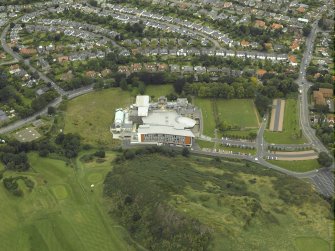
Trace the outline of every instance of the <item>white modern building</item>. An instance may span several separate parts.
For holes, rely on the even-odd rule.
[[[110,130],[113,135],[113,138],[124,140],[130,140],[130,143],[135,144],[153,144],[160,145],[165,144],[172,145],[191,146],[195,137],[194,133],[198,133],[200,120],[200,113],[197,108],[188,103],[187,99],[183,98],[178,99],[169,103],[165,97],[160,97],[157,102],[150,103],[150,97],[145,95],[136,97],[136,103],[125,109],[116,109],[115,114],[115,118]]]

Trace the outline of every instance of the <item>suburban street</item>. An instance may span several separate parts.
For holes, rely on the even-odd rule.
[[[309,119],[308,95],[308,91],[312,84],[307,81],[305,77],[306,77],[306,69],[310,62],[312,55],[314,44],[318,29],[318,20],[312,24],[312,29],[307,39],[306,44],[306,48],[300,65],[299,76],[297,82],[299,87],[302,92],[300,96],[300,122],[302,130],[305,136],[315,149],[319,152],[323,151],[329,153],[329,152],[315,134],[315,130],[311,127]]]

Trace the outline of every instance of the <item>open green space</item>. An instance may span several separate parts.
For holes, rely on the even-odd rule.
[[[316,194],[309,183],[273,171],[253,163],[235,162],[219,162],[212,159],[176,156],[171,157],[155,154],[144,154],[114,164],[113,170],[106,176],[104,192],[110,199],[111,215],[116,217],[130,232],[134,239],[140,242],[144,247],[150,247],[154,250],[275,250],[296,251],[299,244],[299,238],[308,236],[313,247],[321,247],[320,240],[327,245],[333,245],[333,223],[331,217],[331,205]]]
[[[321,167],[317,160],[316,159],[312,159],[310,160],[295,160],[291,161],[281,160],[266,160],[269,162],[278,166],[285,168],[285,169],[297,172],[305,172],[317,169]]]
[[[301,130],[299,122],[299,113],[298,100],[294,99],[287,99],[286,101],[285,108],[283,126],[283,132],[277,132],[265,131],[264,136],[265,140],[270,143],[281,144],[301,144],[306,142]]]
[[[24,251],[28,250],[59,251],[95,250],[99,251],[104,250],[139,250],[132,246],[130,238],[125,230],[114,222],[112,218],[107,213],[102,196],[102,179],[111,168],[110,161],[108,168],[99,166],[92,168],[84,164],[76,169],[66,165],[64,161],[47,158],[42,158],[32,152],[29,157],[32,170],[23,174],[34,181],[35,185],[31,192],[25,189],[23,197],[17,197],[8,192],[1,183],[0,190],[0,209],[4,217],[0,222],[0,249],[4,251]],[[18,173],[6,171],[5,177],[23,175]],[[95,186],[92,192],[90,186],[93,182]]]
[[[133,99],[128,92],[123,91],[120,89],[113,88],[115,89],[108,89],[87,94],[77,98],[68,102],[65,117],[65,122],[64,133],[77,133],[83,138],[83,142],[95,145],[110,147],[114,146],[120,142],[112,139],[112,135],[110,132],[110,126],[114,120],[115,108],[124,108],[134,102]]]
[[[252,132],[256,132],[259,124],[259,116],[254,104],[254,102],[250,99],[234,99],[228,100],[218,99],[216,100],[195,98],[195,105],[201,108],[203,119],[204,126],[203,129],[203,134],[207,136],[214,137],[214,131],[216,127],[216,121],[238,128],[237,130],[228,130],[223,133],[224,135],[233,135],[239,137],[246,137]],[[223,134],[219,133],[220,138]]]
[[[296,244],[297,247],[299,251],[316,251],[314,250],[321,251],[326,251],[330,250],[330,248],[329,243],[324,240],[320,238],[310,237],[300,237],[295,240]]]
[[[209,99],[204,99],[196,98],[195,101],[195,105],[201,109],[203,121],[203,134],[207,136],[214,137],[214,131],[216,126],[215,122],[215,118],[214,114],[212,101]]]
[[[196,143],[200,146],[198,147],[205,148],[214,148],[214,142],[208,141],[197,139],[196,138]]]
[[[225,100],[219,99],[215,101],[218,110],[218,114],[220,121],[224,121],[234,126],[235,125],[242,128],[258,128],[259,124],[258,119],[258,113],[252,99],[235,99]]]
[[[174,92],[174,89],[172,85],[149,85],[147,86],[146,87],[145,94],[150,96],[154,98],[154,100],[156,100],[161,96],[165,96],[169,94]]]

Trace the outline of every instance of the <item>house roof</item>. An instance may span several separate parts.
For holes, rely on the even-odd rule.
[[[264,69],[258,69],[256,73],[257,75],[262,76],[266,73],[268,72]]]
[[[264,21],[260,20],[256,20],[255,22],[255,26],[263,28],[267,26],[266,25]]]
[[[283,25],[282,24],[274,23],[271,25],[272,30],[273,29],[279,29],[283,28]]]
[[[243,40],[240,42],[241,46],[245,47],[243,46],[249,46],[250,44],[248,41],[244,40]]]
[[[327,88],[319,88],[319,92],[321,92],[323,96],[327,98],[331,98],[333,95],[333,89]]]
[[[317,91],[313,91],[313,95],[314,101],[316,105],[326,105],[326,102],[324,97],[322,93],[323,92]]]
[[[293,55],[289,55],[288,58],[291,63],[297,63],[297,60],[295,56]]]

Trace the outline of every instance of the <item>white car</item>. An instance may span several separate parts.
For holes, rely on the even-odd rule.
[[[258,161],[258,157],[255,157],[255,161]]]

